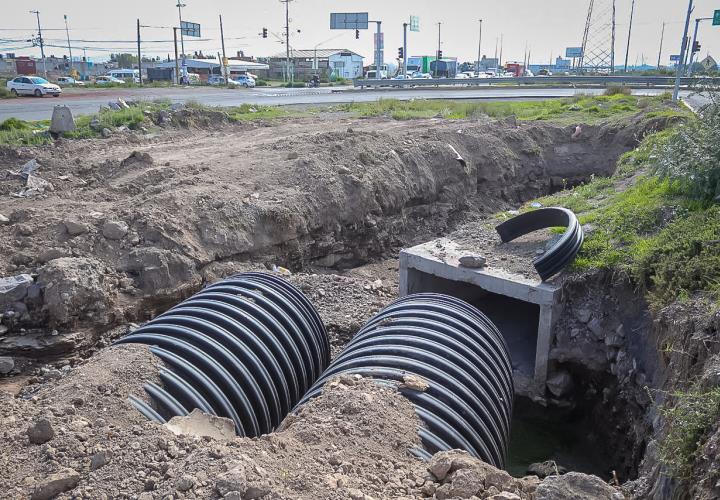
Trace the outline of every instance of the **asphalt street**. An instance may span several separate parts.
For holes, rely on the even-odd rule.
[[[54,105],[63,104],[69,106],[75,115],[95,113],[100,107],[119,98],[147,100],[168,99],[174,102],[193,101],[212,106],[235,106],[243,104],[272,105],[325,105],[350,102],[371,102],[385,97],[403,100],[418,99],[479,99],[490,100],[555,98],[568,97],[578,93],[602,94],[603,88],[543,88],[521,87],[477,87],[390,89],[357,89],[350,87],[341,88],[297,89],[275,88],[235,89],[196,87],[84,89],[69,89],[59,98],[45,97],[24,97],[0,100],[0,121],[12,117],[27,120],[50,119]],[[636,94],[652,95],[662,93],[667,89],[635,89]],[[686,97],[690,92],[682,92]]]

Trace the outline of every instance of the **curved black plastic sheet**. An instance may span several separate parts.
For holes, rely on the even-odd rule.
[[[426,450],[413,450],[417,456],[425,457],[438,451],[460,448],[497,467],[503,467],[506,459],[514,392],[511,362],[504,339],[493,323],[477,309],[458,299],[440,294],[424,293],[404,297],[384,309],[366,324],[327,369],[302,400],[301,404],[321,393],[323,385],[333,377],[343,374],[358,374],[382,381],[402,382],[406,375],[416,375],[428,382],[428,388],[422,392],[401,386],[399,391],[414,404],[416,413],[424,425],[417,430]]]
[[[556,207],[538,209],[521,214],[498,225],[496,230],[503,242],[509,242],[521,236],[540,229],[552,227],[567,227],[561,238],[546,252],[533,260],[533,264],[543,281],[547,280],[559,272],[572,262],[582,245],[584,237],[582,228],[574,213],[568,209]]]
[[[133,395],[129,400],[143,415],[152,420],[163,422],[175,416],[186,415],[196,408],[208,413],[233,419],[237,434],[244,436],[256,436],[270,432],[277,426],[328,365],[330,357],[329,340],[324,326],[316,310],[301,292],[284,279],[265,273],[242,273],[211,285],[119,340],[115,344],[136,343],[152,346],[150,351],[166,364],[158,373],[163,385],[149,382],[143,386],[153,405]]]

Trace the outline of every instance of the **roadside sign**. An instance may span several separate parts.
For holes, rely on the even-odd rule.
[[[330,13],[330,29],[368,29],[369,17],[368,12],[362,13]]]
[[[181,23],[181,31],[184,36],[200,37],[200,25],[201,24],[183,21]]]
[[[720,26],[720,10],[715,10],[714,13],[713,22],[713,26]]]
[[[670,55],[670,61],[673,62],[679,62],[681,57],[678,53],[678,55]]]
[[[577,58],[582,57],[582,53],[583,53],[582,47],[567,47],[566,50],[566,58]]]
[[[410,31],[415,32],[419,32],[420,30],[420,25],[419,16],[412,16],[411,14],[410,19],[410,28],[409,26]]]

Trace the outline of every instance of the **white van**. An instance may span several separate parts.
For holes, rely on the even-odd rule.
[[[116,69],[108,71],[107,75],[116,78],[127,81],[132,81],[136,83],[140,83],[140,77],[139,70],[135,69]]]

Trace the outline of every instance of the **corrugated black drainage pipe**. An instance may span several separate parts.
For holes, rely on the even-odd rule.
[[[164,361],[165,367],[158,372],[163,386],[149,382],[143,386],[153,405],[137,397],[130,397],[131,403],[148,419],[163,422],[174,416],[186,415],[197,407],[210,414],[231,418],[240,436],[256,436],[271,432],[305,393],[328,365],[330,357],[329,340],[324,326],[316,310],[301,292],[284,279],[266,273],[242,273],[211,285],[116,342],[118,344],[136,343],[149,345],[151,352]]]
[[[387,307],[367,323],[321,376],[299,404],[319,395],[325,382],[340,374],[357,374],[387,381],[402,381],[407,375],[417,375],[429,383],[427,390],[420,391],[400,386],[400,392],[413,402],[417,414],[425,425],[417,430],[427,451],[417,450],[418,455],[426,457],[438,451],[460,448],[499,468],[504,467],[510,430],[514,391],[510,358],[504,339],[492,322],[477,309],[458,299],[440,294],[424,293],[404,297]]]

